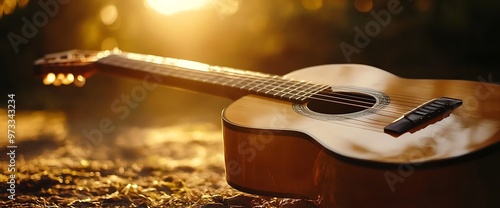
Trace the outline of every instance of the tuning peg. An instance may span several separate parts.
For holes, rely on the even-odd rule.
[[[59,73],[58,75],[57,73],[56,79],[53,84],[55,86],[60,86],[62,85],[65,78],[65,75],[63,73]]]
[[[58,73],[56,76],[54,73],[49,73],[44,77],[43,81],[43,85],[51,85],[57,86],[73,84],[78,87],[82,87],[84,86],[86,82],[86,78],[82,75],[75,75],[71,73],[66,74],[66,75],[62,73]]]
[[[49,73],[44,77],[43,82],[43,84],[48,85],[53,84],[56,79],[56,77],[54,73]]]
[[[62,80],[62,84],[67,85],[71,84],[72,82],[73,84],[74,79],[74,75],[72,73],[68,73]]]
[[[86,79],[85,77],[81,75],[77,75],[76,80],[75,78],[73,84],[78,87],[83,87],[85,85]]]

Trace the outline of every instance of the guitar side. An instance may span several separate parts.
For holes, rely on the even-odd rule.
[[[324,84],[347,85],[372,89],[392,95],[417,95],[423,100],[444,96],[464,99],[464,105],[442,120],[417,131],[394,137],[383,132],[342,123],[315,119],[297,113],[288,102],[253,96],[245,96],[228,107],[223,114],[227,182],[237,188],[248,192],[266,195],[298,197],[321,201],[322,206],[357,207],[369,205],[391,207],[452,206],[490,205],[500,203],[495,197],[500,194],[500,170],[494,165],[500,161],[499,144],[500,114],[498,106],[500,102],[500,89],[497,85],[463,81],[427,80],[412,80],[399,78],[375,68],[361,65],[329,65],[299,70],[286,76]],[[364,115],[374,120],[383,118],[376,115]]]

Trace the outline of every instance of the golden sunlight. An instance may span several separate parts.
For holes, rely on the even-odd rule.
[[[166,15],[170,15],[181,12],[185,11],[194,10],[200,9],[208,5],[211,1],[212,0],[188,0],[190,1],[182,0],[145,0],[145,4],[158,12]]]

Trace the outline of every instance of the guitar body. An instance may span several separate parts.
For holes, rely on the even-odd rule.
[[[402,115],[414,108],[415,104],[407,106],[407,102],[420,103],[439,97],[451,97],[463,100],[463,105],[439,120],[412,131],[396,136],[384,133],[383,127],[397,118],[377,113],[348,112],[344,113],[305,113],[301,111],[308,108],[300,104],[252,95],[243,96],[223,111],[223,124],[227,181],[232,186],[243,191],[263,195],[305,198],[318,201],[322,207],[412,207],[491,207],[500,205],[500,144],[500,86],[483,82],[443,80],[414,80],[400,78],[376,68],[362,65],[327,65],[301,69],[285,76],[290,78],[337,86],[347,86],[355,92],[381,92],[391,100],[379,112],[389,111],[391,116]]]
[[[35,62],[36,73],[43,77],[43,84],[58,86],[72,84],[81,87],[89,76],[97,71],[140,79],[145,86],[152,86],[156,83],[227,97],[241,97],[224,110],[222,117],[224,138],[227,182],[232,186],[246,192],[264,195],[304,198],[317,201],[323,207],[412,207],[500,207],[500,86],[491,83],[491,77],[478,77],[480,82],[444,80],[414,80],[400,78],[376,68],[362,65],[325,65],[298,70],[283,77],[279,76],[210,65],[186,60],[117,51],[73,51],[49,54]]]

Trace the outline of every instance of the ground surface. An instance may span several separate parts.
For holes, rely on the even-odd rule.
[[[240,192],[227,185],[224,178],[223,150],[222,137],[219,128],[211,124],[194,124],[153,128],[124,127],[118,128],[110,141],[96,141],[82,140],[83,135],[69,133],[65,125],[64,116],[58,113],[36,112],[28,112],[17,115],[18,131],[16,157],[16,177],[15,200],[9,200],[7,191],[9,176],[7,156],[3,154],[0,166],[3,173],[0,177],[1,207],[211,207],[316,207],[311,201],[261,197]],[[6,143],[2,141],[3,152],[8,152]]]

